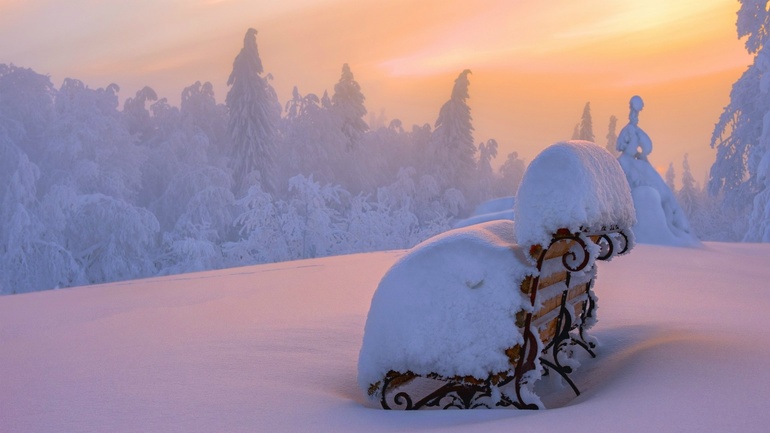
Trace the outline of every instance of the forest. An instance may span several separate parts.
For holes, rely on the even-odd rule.
[[[281,105],[261,62],[255,30],[249,28],[228,80],[230,88],[223,102],[217,102],[211,83],[195,82],[182,90],[180,107],[172,106],[148,86],[120,103],[118,84],[96,89],[69,77],[57,89],[46,75],[11,64],[0,64],[0,271],[0,295],[246,265],[370,251],[407,248],[450,228],[482,202],[498,197],[514,196],[526,164],[515,152],[503,156],[496,170],[497,140],[475,141],[469,98],[471,70],[460,71],[454,83],[447,83],[447,97],[434,122],[407,127],[396,119],[387,123],[368,113],[364,95],[348,63],[342,65],[340,77],[330,92],[302,94],[295,86],[291,99]],[[697,235],[703,240],[734,241],[770,241],[770,226],[761,204],[750,206],[767,176],[759,170],[761,155],[738,167],[734,155],[738,125],[726,125],[740,116],[730,116],[728,107],[712,144],[720,155],[707,185],[701,186],[692,177],[686,156],[682,164],[681,187],[675,192]],[[573,136],[605,144],[594,138],[588,103]],[[613,152],[617,118],[611,118],[605,146]],[[665,178],[674,191],[676,172],[672,163]]]

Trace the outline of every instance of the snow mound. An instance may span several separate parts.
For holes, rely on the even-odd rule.
[[[585,229],[596,231],[616,225],[623,229],[631,227],[635,222],[634,207],[628,184],[618,161],[606,149],[586,141],[569,141],[555,144],[544,150],[528,166],[518,190],[514,213],[516,217],[515,231],[518,242],[524,245],[548,245],[553,233],[562,228],[575,232]]]
[[[509,370],[509,361],[504,350],[523,342],[522,337],[512,325],[516,312],[525,307],[528,301],[517,288],[525,276],[537,271],[524,259],[524,254],[515,244],[513,222],[509,220],[498,220],[449,231],[434,237],[416,246],[386,273],[372,298],[358,364],[358,383],[364,391],[381,379],[391,370],[424,374],[434,372],[444,376],[471,376],[484,379],[492,372]]]
[[[638,117],[645,104],[639,96],[633,96],[630,101],[629,123],[623,128],[618,136],[616,149],[621,152],[618,161],[624,173],[632,192],[636,214],[637,224],[632,228],[637,242],[660,245],[694,247],[702,245],[690,228],[689,223],[674,194],[657,171],[648,160],[648,156],[652,151],[652,140],[638,125]]]
[[[692,232],[683,210],[679,205],[673,193],[660,175],[647,160],[634,158],[624,153],[619,157],[619,161],[626,174],[632,193],[636,214],[637,224],[632,228],[637,242],[651,244],[686,247],[694,247],[702,244]]]

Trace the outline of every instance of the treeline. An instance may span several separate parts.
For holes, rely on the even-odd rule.
[[[67,79],[56,89],[48,77],[15,65],[0,65],[0,245],[0,294],[16,293],[158,275],[382,249],[405,248],[448,228],[478,203],[493,197],[514,195],[525,166],[515,152],[508,155],[500,170],[493,170],[491,162],[497,155],[497,142],[492,139],[475,144],[468,100],[470,70],[460,73],[434,123],[405,128],[398,120],[372,130],[366,123],[365,98],[348,65],[343,65],[341,76],[331,95],[301,94],[296,87],[289,102],[280,104],[263,70],[256,43],[256,31],[248,31],[229,80],[230,89],[224,104],[216,102],[212,84],[197,82],[183,89],[180,107],[172,106],[148,86],[126,100],[120,109],[117,84],[93,90],[77,79]]]

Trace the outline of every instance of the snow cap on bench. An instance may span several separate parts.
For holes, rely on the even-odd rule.
[[[586,141],[567,141],[552,145],[539,154],[528,166],[519,187],[514,210],[516,239],[520,245],[548,245],[553,234],[560,229],[565,228],[573,233],[586,230],[594,233],[615,226],[621,229],[629,229],[635,222],[635,211],[628,184],[623,171],[617,160],[606,149]]]
[[[505,371],[510,368],[505,350],[523,342],[521,334],[513,325],[513,317],[528,301],[517,288],[526,276],[537,270],[527,262],[522,251],[513,249],[513,221],[499,220],[448,231],[431,238],[414,247],[385,274],[373,297],[367,319],[358,368],[359,383],[364,392],[391,370],[421,374],[436,373],[449,377],[470,375],[483,380],[491,372]]]

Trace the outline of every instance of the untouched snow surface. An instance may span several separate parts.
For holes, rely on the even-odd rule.
[[[770,370],[764,367],[770,356],[769,244],[707,244],[700,250],[638,244],[631,254],[598,265],[599,322],[590,332],[601,342],[597,359],[584,361],[574,377],[583,394],[573,399],[565,391],[557,408],[535,412],[507,410],[401,412],[366,408],[356,381],[356,365],[371,297],[382,275],[404,252],[372,253],[265,265],[5,297],[0,298],[0,432],[382,432],[393,431],[490,432],[533,431],[638,432],[766,432],[770,423]]]

